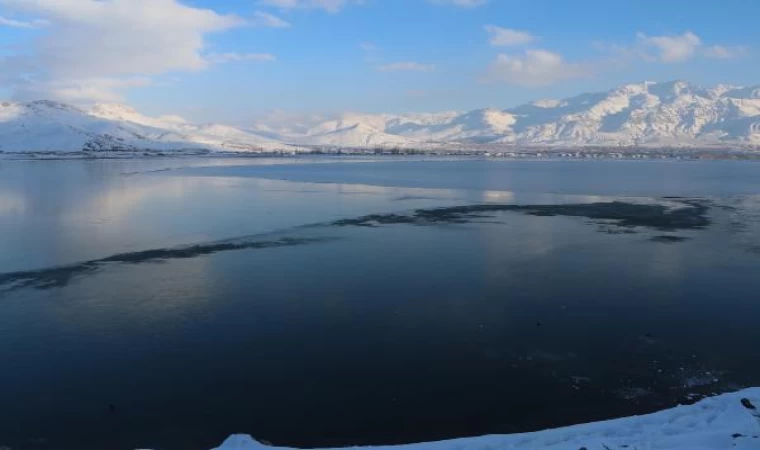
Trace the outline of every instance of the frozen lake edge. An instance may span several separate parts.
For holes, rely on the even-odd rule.
[[[760,449],[760,415],[753,416],[752,412],[742,405],[743,398],[756,405],[760,404],[760,388],[750,388],[744,390],[704,399],[692,405],[681,406],[651,414],[578,425],[529,433],[488,436],[394,446],[365,447],[377,450],[566,450],[658,449],[689,450],[723,450],[731,448],[741,450]],[[244,434],[230,436],[220,447],[212,450],[259,450],[285,447],[270,447]]]

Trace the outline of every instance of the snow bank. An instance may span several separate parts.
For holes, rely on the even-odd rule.
[[[372,450],[591,450],[616,450],[620,449],[641,450],[760,450],[760,416],[754,417],[741,403],[741,398],[747,398],[754,404],[760,406],[760,388],[753,388],[738,392],[705,399],[693,405],[679,407],[648,415],[580,425],[531,433],[507,435],[498,435],[398,446],[372,447]],[[215,450],[275,450],[246,435],[233,435]]]

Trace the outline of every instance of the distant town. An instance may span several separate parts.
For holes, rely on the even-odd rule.
[[[506,149],[502,146],[482,146],[447,149],[376,148],[311,147],[307,153],[314,154],[343,155],[408,156],[466,156],[511,159],[608,159],[631,160],[658,159],[689,160],[760,160],[760,148],[687,148],[683,147],[661,148],[653,148],[587,147],[568,148],[546,147],[510,147]]]
[[[450,145],[433,148],[347,147],[325,146],[304,146],[296,150],[266,150],[262,148],[248,148],[247,151],[215,150],[200,148],[190,148],[165,151],[147,149],[143,150],[120,148],[106,150],[100,149],[87,149],[75,152],[46,151],[42,152],[0,152],[0,159],[116,159],[150,157],[186,157],[190,156],[251,158],[266,157],[290,157],[323,155],[327,156],[402,157],[406,156],[423,157],[470,157],[500,159],[570,159],[587,160],[591,159],[608,160],[734,160],[751,161],[760,160],[760,148],[752,147],[735,148],[699,147],[577,147],[571,148],[549,147],[519,147],[491,146],[481,145],[455,147]]]

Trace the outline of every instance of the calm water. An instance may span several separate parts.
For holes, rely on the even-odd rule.
[[[651,411],[704,395],[760,384],[760,301],[760,165],[748,163],[453,161],[352,163],[299,160],[0,161],[0,444],[16,449],[209,449],[234,432],[244,432],[280,445],[315,446],[394,443],[530,430]],[[661,205],[690,212],[700,226],[639,220],[634,227],[576,206],[612,202],[635,205]],[[534,211],[511,210],[453,216],[429,213],[435,208],[493,204],[536,205]],[[572,205],[549,215],[543,206]]]

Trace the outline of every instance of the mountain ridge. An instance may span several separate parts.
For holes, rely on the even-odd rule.
[[[678,80],[665,82],[647,82],[626,84],[603,92],[586,93],[559,100],[539,100],[507,109],[485,108],[462,112],[455,111],[415,114],[370,114],[348,113],[306,126],[255,124],[247,128],[218,124],[193,124],[178,116],[148,117],[128,106],[117,104],[100,104],[85,108],[48,100],[40,100],[26,103],[0,102],[0,150],[5,152],[107,150],[162,150],[196,149],[258,152],[274,150],[297,151],[315,147],[367,148],[372,147],[429,148],[486,144],[500,146],[624,147],[641,146],[727,146],[760,147],[760,86],[737,87],[723,84],[708,88]]]

